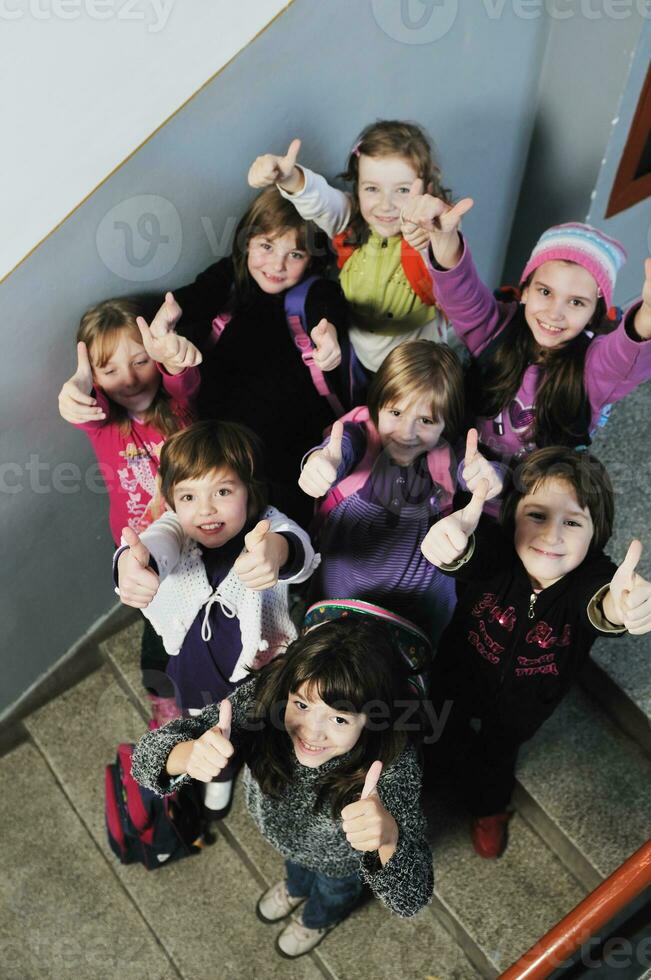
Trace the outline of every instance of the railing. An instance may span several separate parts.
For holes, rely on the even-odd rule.
[[[595,934],[651,884],[651,840],[649,840],[566,916],[541,938],[516,962],[500,975],[499,980],[544,980],[572,956],[586,940]]]

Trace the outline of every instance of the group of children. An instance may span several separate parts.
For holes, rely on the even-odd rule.
[[[472,844],[482,857],[498,857],[504,848],[517,751],[559,704],[598,636],[651,632],[651,585],[636,570],[642,546],[635,540],[618,568],[603,553],[613,525],[613,492],[605,469],[586,449],[602,410],[651,377],[651,259],[641,300],[621,317],[610,307],[616,274],[626,256],[618,242],[584,224],[549,228],[531,253],[517,294],[503,302],[479,280],[458,223],[473,201],[452,204],[424,132],[412,123],[385,121],[366,127],[352,149],[344,175],[353,193],[341,192],[297,162],[301,143],[295,139],[284,156],[266,154],[252,163],[248,182],[261,191],[238,224],[232,256],[213,264],[191,284],[167,295],[150,325],[131,302],[110,299],[85,314],[78,335],[78,368],[59,394],[61,415],[87,432],[102,464],[110,496],[115,582],[122,601],[144,611],[142,674],[158,724],[135,748],[133,773],[142,784],[166,794],[191,777],[206,784],[205,805],[215,818],[226,814],[241,765],[249,811],[264,835],[286,858],[286,877],[262,895],[256,912],[265,923],[290,919],[275,940],[279,953],[293,958],[310,950],[357,905],[365,884],[398,915],[413,915],[432,898],[432,861],[420,800],[421,771],[453,773],[472,816]],[[326,277],[329,239],[339,268],[339,282]],[[426,720],[445,716],[446,724],[433,735]]]

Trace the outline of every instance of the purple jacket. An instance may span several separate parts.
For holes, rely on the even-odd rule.
[[[473,357],[479,355],[512,319],[519,304],[499,302],[479,278],[466,242],[458,266],[448,271],[434,266],[429,255],[427,261],[438,302],[454,326],[455,331]],[[651,341],[634,340],[632,325],[639,302],[630,307],[619,326],[610,334],[594,337],[585,356],[584,385],[591,412],[590,430],[596,426],[604,406],[622,399],[644,381],[651,378]],[[541,372],[540,367],[532,364],[525,370],[516,398],[494,419],[478,418],[477,423],[480,443],[506,458],[533,450],[536,446],[525,437],[534,419],[534,403]]]

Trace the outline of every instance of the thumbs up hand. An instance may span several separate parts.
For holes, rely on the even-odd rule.
[[[167,372],[172,376],[180,373],[187,368],[197,366],[202,362],[202,356],[199,350],[187,339],[177,334],[172,330],[168,332],[159,332],[158,337],[154,332],[155,319],[150,327],[143,317],[137,317],[137,324],[140,330],[143,345],[150,358],[162,364]]]
[[[642,546],[639,540],[632,540],[625,558],[615,573],[603,601],[604,614],[611,623],[624,625],[630,634],[641,635],[651,631],[651,584],[635,571],[642,554]]]
[[[482,478],[473,494],[471,501],[462,509],[440,520],[431,527],[421,545],[421,550],[426,559],[432,564],[438,567],[452,564],[464,555],[468,547],[469,539],[479,522],[488,491],[488,482]]]
[[[238,558],[233,567],[235,573],[246,587],[256,591],[261,591],[276,585],[280,569],[287,561],[289,554],[289,546],[286,539],[280,534],[270,531],[270,522],[262,519],[244,538],[245,550]]]
[[[291,194],[301,190],[304,184],[304,177],[302,171],[297,167],[296,163],[301,144],[300,139],[294,139],[290,144],[286,154],[282,156],[267,154],[257,157],[249,169],[248,178],[249,185],[256,188],[262,188],[277,184],[284,190]]]
[[[169,333],[174,332],[182,314],[182,310],[174,297],[172,292],[168,291],[165,295],[164,301],[151,323],[150,328],[152,336],[159,339]]]
[[[457,264],[461,255],[461,248],[458,231],[462,216],[472,208],[474,203],[471,198],[465,198],[451,206],[441,199],[428,194],[416,193],[413,184],[409,196],[401,212],[401,223],[408,228],[419,227],[428,233],[437,263],[444,268],[451,269]]]
[[[58,396],[59,412],[63,419],[74,424],[80,424],[92,421],[101,421],[106,418],[106,414],[91,395],[93,384],[93,375],[86,344],[80,341],[77,346],[77,367],[75,373],[64,383]]]
[[[315,349],[313,355],[314,361],[322,372],[331,371],[339,366],[342,357],[336,329],[330,322],[323,317],[310,333],[310,337],[315,345]]]
[[[178,743],[171,751],[166,763],[166,770],[169,775],[174,776],[186,773],[195,779],[207,783],[220,774],[234,753],[234,748],[230,740],[232,709],[230,701],[226,698],[220,704],[218,724],[207,731],[196,740]]]
[[[342,440],[344,428],[342,421],[336,421],[332,427],[329,440],[325,447],[312,453],[308,459],[299,478],[299,485],[305,493],[317,499],[325,495],[337,480],[337,472],[342,460]]]
[[[645,278],[642,289],[642,303],[635,315],[634,322],[635,331],[639,337],[645,340],[651,338],[651,257],[645,260],[644,270]]]
[[[503,481],[499,472],[478,450],[478,433],[476,429],[470,429],[467,434],[466,447],[462,476],[471,494],[477,489],[481,480],[486,480],[488,485],[487,500],[499,495],[503,487]]]
[[[119,592],[121,601],[126,604],[135,608],[146,608],[157,593],[159,586],[159,578],[153,570],[148,567],[150,556],[149,551],[140,539],[138,534],[129,527],[125,527],[122,532],[122,539],[128,547],[120,555],[117,563]]]
[[[411,247],[419,251],[426,251],[429,244],[429,230],[425,230],[417,223],[406,218],[407,212],[403,206],[400,217],[401,219],[401,234]],[[409,191],[408,201],[412,201],[417,198],[423,196],[423,180],[417,177],[412,184]]]
[[[342,828],[349,843],[357,851],[379,851],[380,860],[383,865],[389,860],[397,847],[399,832],[395,819],[383,805],[377,793],[376,787],[382,771],[382,763],[378,760],[373,763],[368,771],[360,799],[346,806],[341,812]]]

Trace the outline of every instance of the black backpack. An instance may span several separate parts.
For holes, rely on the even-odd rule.
[[[178,791],[164,798],[139,785],[130,773],[134,744],[122,742],[118,747],[115,763],[105,766],[105,817],[108,839],[111,848],[122,864],[141,862],[149,871],[198,852],[204,844],[212,843],[214,839],[205,829],[202,816],[202,802],[194,783],[182,786]]]

